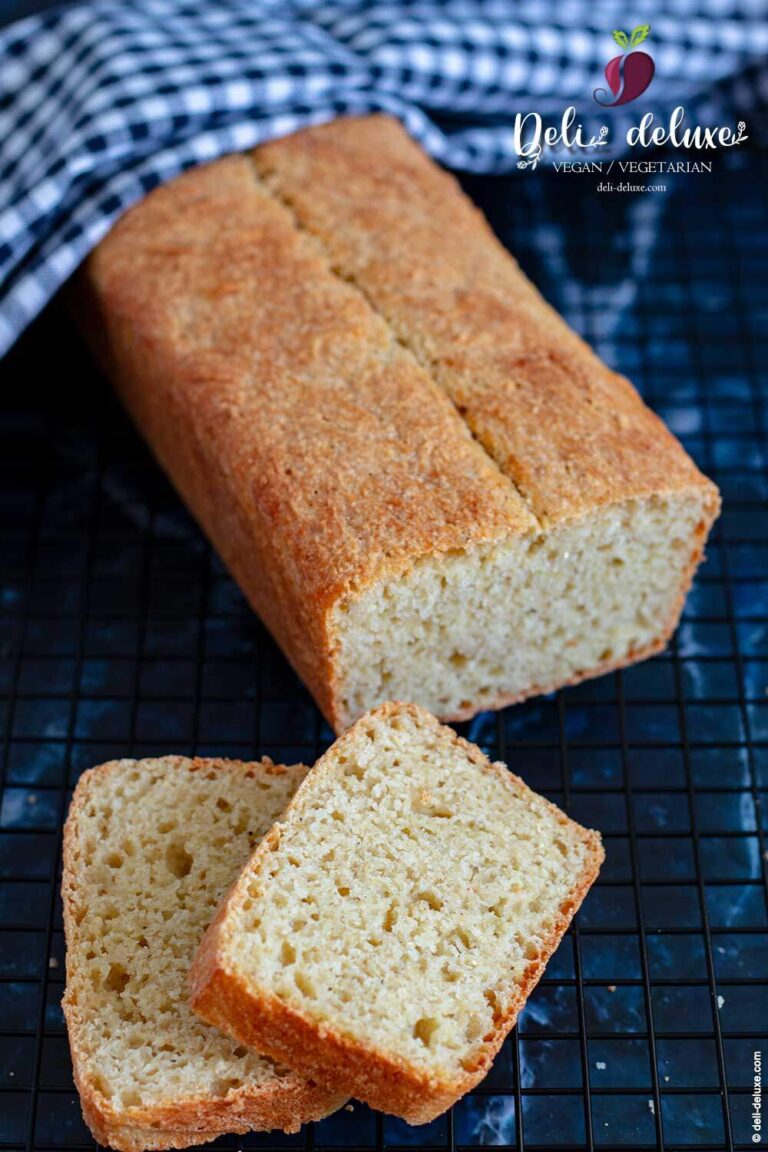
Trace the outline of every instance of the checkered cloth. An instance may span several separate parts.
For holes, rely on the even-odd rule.
[[[443,165],[478,172],[503,172],[518,164],[510,129],[515,113],[534,110],[558,121],[565,106],[575,104],[587,129],[611,118],[613,140],[622,139],[627,109],[602,110],[592,101],[592,89],[602,85],[604,65],[617,51],[610,33],[627,22],[624,0],[566,0],[555,7],[536,0],[291,0],[96,0],[49,11],[11,26],[0,34],[0,350],[1,356],[125,209],[154,187],[187,167],[339,115],[386,111],[401,118],[412,135]],[[751,116],[768,97],[768,75],[761,67],[768,45],[764,0],[648,0],[641,16],[653,26],[648,47],[658,72],[642,108],[666,118],[677,103],[722,124],[743,115],[754,139]]]

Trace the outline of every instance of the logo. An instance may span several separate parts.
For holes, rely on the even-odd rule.
[[[611,35],[623,52],[609,61],[605,69],[605,76],[610,89],[610,95],[605,88],[595,89],[593,95],[596,102],[604,107],[614,107],[626,104],[638,98],[648,89],[655,72],[655,65],[653,59],[647,52],[633,50],[646,40],[650,32],[650,24],[642,24],[635,27],[629,36],[623,30],[614,30]]]
[[[586,124],[580,123],[575,104],[564,108],[558,124],[553,112],[517,111],[511,135],[518,169],[534,171],[545,154],[550,153],[556,171],[577,172],[602,172],[604,162],[607,175],[615,165],[620,172],[711,172],[713,163],[708,159],[635,159],[632,153],[662,147],[705,153],[740,145],[748,139],[745,121],[739,121],[736,129],[726,125],[686,123],[687,111],[683,105],[678,105],[667,115],[651,110],[641,116],[637,124],[620,117],[611,124],[594,122],[596,116],[585,116]],[[613,40],[623,51],[605,66],[605,75],[609,87],[594,89],[594,99],[602,107],[617,107],[635,101],[647,91],[655,75],[655,64],[651,54],[639,49],[651,32],[651,24],[638,24],[630,33],[617,29],[612,32]],[[580,153],[590,152],[597,157],[608,144],[629,154],[626,159],[619,155],[611,159],[577,159]],[[565,152],[573,154],[574,160],[554,160]],[[620,131],[624,139],[611,140],[611,133]],[[612,185],[601,186],[597,191],[612,190]],[[617,190],[643,190],[643,187],[623,189],[620,184]],[[660,185],[649,190],[662,190]]]

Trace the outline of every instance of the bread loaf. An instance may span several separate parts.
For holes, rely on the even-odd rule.
[[[218,902],[258,840],[281,812],[307,770],[256,763],[167,757],[155,760],[111,762],[84,774],[77,787],[65,829],[63,878],[64,920],[67,944],[67,981],[64,1005],[75,1077],[85,1119],[97,1140],[122,1152],[189,1147],[225,1133],[277,1127],[294,1132],[306,1120],[319,1118],[342,1104],[343,1099],[267,1059],[255,1055],[204,1024],[191,1012],[186,995],[187,969]]]
[[[232,1036],[311,1075],[320,1072],[340,1090],[416,1124],[432,1119],[482,1078],[597,873],[603,857],[599,836],[580,827],[514,776],[415,706],[388,704],[365,716],[321,758],[228,894],[195,959],[191,975],[193,1008]]]
[[[126,404],[190,507],[337,731],[384,698],[413,699],[444,718],[461,718],[630,663],[661,649],[674,628],[719,502],[717,491],[626,380],[609,370],[541,298],[458,187],[386,116],[336,121],[193,171],[154,192],[122,219],[89,259],[83,277],[89,330]]]

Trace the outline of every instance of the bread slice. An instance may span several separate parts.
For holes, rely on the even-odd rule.
[[[303,767],[169,756],[161,759],[112,761],[85,773],[77,785],[65,828],[62,890],[67,948],[67,981],[64,1006],[76,1082],[86,1122],[98,1141],[124,1152],[183,1147],[204,1142],[223,1133],[275,1128],[296,1131],[304,1121],[321,1118],[344,1100],[271,1060],[251,1053],[201,1022],[190,1010],[185,989],[190,961],[217,904],[254,846],[284,808],[307,770]]]
[[[226,897],[195,958],[191,973],[192,1005],[199,1014],[245,1044],[284,1060],[309,1075],[323,1074],[335,1087],[414,1124],[432,1120],[483,1077],[598,871],[603,858],[599,834],[581,828],[506,769],[414,705],[386,704],[363,718],[322,757]]]
[[[445,719],[458,719],[626,665],[663,648],[675,626],[719,503],[718,493],[629,383],[607,367],[546,303],[451,177],[434,165],[394,119],[376,116],[336,120],[191,171],[154,192],[121,219],[84,265],[78,309],[97,351],[140,430],[337,732],[384,699],[413,700]]]

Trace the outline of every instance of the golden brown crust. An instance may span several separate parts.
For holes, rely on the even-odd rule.
[[[86,1083],[82,1089],[76,1078],[84,1119],[97,1141],[120,1152],[160,1152],[164,1149],[185,1148],[209,1142],[222,1135],[279,1129],[287,1133],[299,1132],[302,1123],[321,1119],[341,1107],[347,1098],[294,1076],[283,1094],[280,1089],[262,1092],[262,1098],[248,1100],[241,1089],[238,1093],[240,1098],[212,1106],[210,1101],[189,1100],[175,1110],[129,1109],[134,1122],[127,1123],[124,1115],[104,1106],[104,1100]]]
[[[90,1107],[90,1102],[81,1096],[81,1104],[84,1118],[88,1127],[98,1144],[115,1149],[119,1152],[145,1152],[149,1149],[157,1150],[193,1147],[217,1138],[222,1133],[219,1128],[208,1132],[201,1130],[195,1131],[180,1129],[153,1128],[127,1125],[111,1125],[103,1121],[100,1114]]]
[[[597,874],[605,856],[598,832],[579,828],[586,850],[585,863],[538,957],[526,968],[516,1001],[496,1024],[493,1033],[478,1044],[464,1076],[449,1081],[431,1075],[370,1045],[364,1046],[325,1023],[320,1024],[265,989],[248,986],[227,964],[228,915],[243,897],[249,879],[279,840],[280,826],[300,804],[305,790],[311,789],[319,774],[332,774],[336,769],[336,759],[356,737],[354,725],[318,763],[293,796],[280,822],[268,833],[221,905],[196,954],[190,974],[191,1004],[199,1015],[244,1043],[312,1076],[322,1075],[327,1083],[383,1111],[393,1113],[414,1124],[425,1123],[441,1113],[485,1076],[492,1062]],[[508,789],[531,791],[502,764],[492,764],[478,747],[451,732],[451,739],[465,749],[476,764],[497,775]],[[390,701],[368,714],[385,719],[406,712],[428,726],[440,727],[437,720],[418,706]],[[543,801],[561,824],[580,828],[553,804]]]
[[[337,270],[355,284],[449,395],[479,441],[524,496],[535,517],[545,526],[572,519],[610,503],[709,485],[672,434],[644,404],[631,383],[608,368],[543,299],[451,176],[437,168],[392,117],[346,118],[260,146],[252,158],[271,190],[289,205],[299,225],[318,239]]]
[[[162,1106],[115,1108],[99,1088],[88,1069],[80,1037],[81,1010],[69,987],[71,960],[69,949],[66,958],[68,980],[63,1005],[70,1045],[74,1078],[86,1123],[98,1141],[122,1152],[142,1152],[146,1149],[180,1148],[206,1142],[226,1133],[278,1129],[296,1133],[302,1124],[328,1115],[342,1105],[346,1099],[294,1073],[269,1086],[232,1088],[225,1097],[214,1099],[196,1095]],[[77,873],[79,853],[80,815],[88,803],[93,786],[101,778],[136,762],[129,760],[107,762],[85,772],[77,783],[64,828],[62,890],[65,937],[69,945],[76,937],[78,918]],[[171,756],[158,758],[169,766],[192,772],[215,768],[283,774],[287,769],[267,759],[252,763],[234,760]]]
[[[164,1149],[189,1147],[209,1142],[222,1135],[279,1129],[289,1134],[298,1132],[303,1123],[322,1119],[341,1107],[349,1097],[318,1086],[296,1075],[278,1089],[262,1090],[260,1100],[255,1095],[249,1100],[244,1090],[237,1090],[237,1098],[220,1102],[189,1099],[177,1109],[158,1110],[134,1108],[116,1114],[87,1082],[82,1089],[76,1077],[84,1119],[97,1141],[120,1152],[160,1152]],[[125,1121],[129,1111],[133,1122]]]

